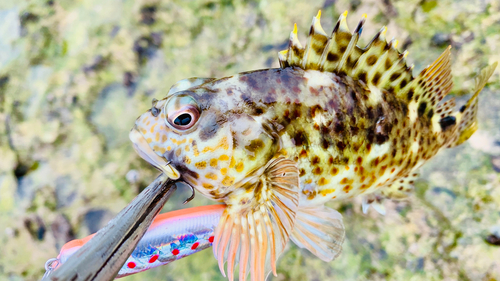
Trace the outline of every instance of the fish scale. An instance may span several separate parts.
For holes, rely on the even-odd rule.
[[[443,102],[452,87],[450,47],[432,64],[413,77],[413,67],[406,64],[407,53],[397,51],[398,40],[387,41],[385,37],[387,29],[383,26],[366,47],[358,47],[357,43],[366,20],[365,15],[352,34],[346,23],[347,12],[341,15],[330,37],[320,26],[320,11],[313,21],[305,46],[299,42],[296,25],[289,38],[289,49],[277,53],[281,68],[250,71],[223,78],[193,78],[179,81],[162,100],[154,101],[152,109],[140,116],[129,134],[135,148],[142,157],[168,176],[188,183],[204,196],[227,204],[214,233],[214,254],[224,275],[227,261],[228,277],[232,281],[235,263],[239,263],[239,278],[244,281],[249,270],[253,280],[262,280],[271,271],[276,274],[276,261],[290,239],[325,261],[330,261],[339,255],[345,234],[341,214],[323,205],[330,200],[339,200],[363,194],[364,210],[371,204],[378,204],[382,197],[402,199],[411,194],[417,169],[442,149],[464,143],[476,130],[477,97],[496,67],[496,63],[482,71],[477,79],[473,97],[458,111],[454,111],[454,100]]]

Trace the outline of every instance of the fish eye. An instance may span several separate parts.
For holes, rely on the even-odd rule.
[[[200,111],[197,103],[191,96],[183,95],[177,95],[179,96],[174,96],[165,104],[166,122],[172,127],[178,130],[186,130],[194,126],[198,120],[200,115]]]

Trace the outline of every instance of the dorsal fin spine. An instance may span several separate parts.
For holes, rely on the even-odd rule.
[[[361,34],[362,30],[362,28],[366,20],[366,14],[364,14],[362,19],[358,24],[353,34],[345,52],[344,53],[339,63],[336,68],[336,71],[350,72],[351,69],[346,69],[346,64],[347,60],[351,55],[357,46],[357,43]]]

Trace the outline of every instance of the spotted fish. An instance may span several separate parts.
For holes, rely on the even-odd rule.
[[[407,52],[401,53],[396,49],[397,40],[385,41],[386,27],[382,28],[365,48],[357,45],[366,17],[365,15],[351,34],[346,23],[347,12],[341,15],[330,37],[320,25],[320,13],[314,18],[306,44],[302,46],[298,39],[296,25],[290,35],[289,49],[279,52],[280,68],[251,71],[223,78],[194,78],[183,80],[174,85],[162,100],[153,100],[152,108],[138,118],[130,136],[136,150],[146,160],[171,178],[182,180],[207,197],[227,205],[216,228],[213,251],[223,274],[226,261],[229,280],[233,280],[234,264],[239,262],[239,278],[244,281],[249,270],[253,280],[263,280],[270,271],[276,272],[276,260],[283,251],[289,239],[327,262],[340,255],[344,238],[344,228],[341,215],[337,211],[324,206],[325,202],[366,195],[365,206],[381,197],[400,199],[410,195],[417,169],[443,148],[456,146],[467,140],[476,129],[477,97],[496,67],[496,63],[482,71],[477,79],[472,98],[457,111],[454,98],[444,100],[452,87],[450,48],[446,49],[438,59],[415,77],[406,62]]]

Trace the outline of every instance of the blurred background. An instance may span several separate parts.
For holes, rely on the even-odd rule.
[[[128,133],[136,117],[150,107],[152,98],[162,98],[175,81],[190,77],[222,77],[245,71],[278,66],[277,52],[287,47],[287,40],[294,23],[299,27],[299,39],[304,43],[313,16],[322,9],[322,26],[327,32],[332,29],[340,13],[349,9],[348,23],[353,30],[363,13],[369,14],[360,45],[365,45],[384,24],[388,27],[388,38],[399,38],[399,50],[409,49],[409,62],[415,64],[415,75],[438,56],[448,45],[452,45],[454,85],[453,92],[460,107],[466,100],[479,69],[500,59],[500,1],[492,0],[353,0],[223,1],[115,0],[33,0],[33,1],[0,1],[0,280],[38,280],[44,274],[44,261],[57,255],[61,246],[69,240],[86,236],[101,228],[157,176],[157,172],[136,155],[128,139]],[[277,280],[500,280],[500,72],[498,68],[480,97],[479,130],[465,145],[442,152],[422,169],[415,196],[404,202],[386,202],[387,216],[381,216],[372,210],[366,215],[362,214],[360,198],[334,205],[344,216],[347,235],[343,254],[334,262],[326,263],[293,246],[279,259]],[[223,280],[210,250],[122,280]],[[211,203],[200,195],[184,207],[181,203],[190,193],[181,188],[165,207],[165,211]]]

